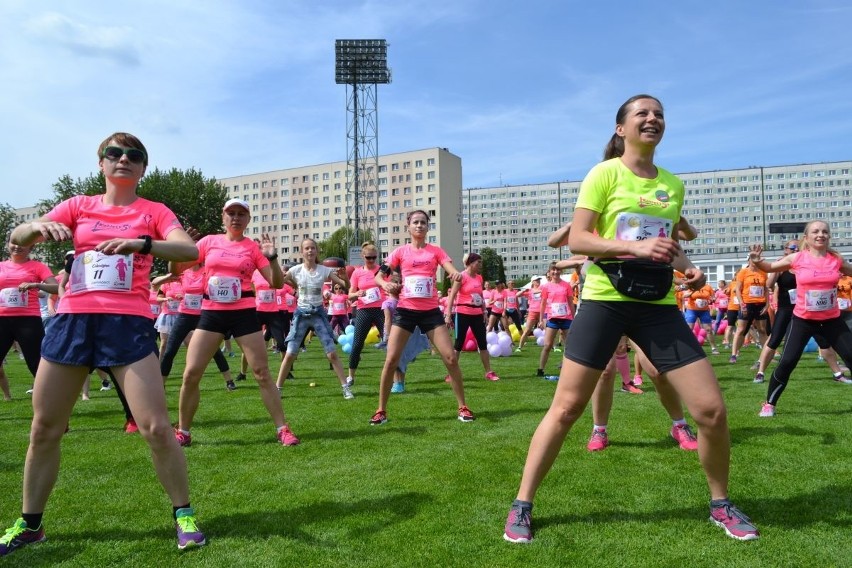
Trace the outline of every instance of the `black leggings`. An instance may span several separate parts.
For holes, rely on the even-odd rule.
[[[189,334],[192,331],[197,327],[201,316],[180,313],[175,318],[171,329],[166,347],[160,360],[161,376],[166,377],[170,374],[173,364],[174,359],[179,349],[181,344]],[[213,358],[220,372],[224,372],[229,370],[229,366],[227,360],[221,350],[217,349],[214,354]]]
[[[767,402],[775,406],[787,385],[790,376],[797,365],[810,338],[818,334],[823,336],[828,343],[844,361],[852,361],[852,334],[841,317],[820,321],[806,320],[793,315],[782,356],[770,379],[767,397]]]
[[[356,312],[354,323],[355,328],[353,341],[349,359],[349,369],[357,369],[361,359],[361,354],[366,338],[371,327],[375,325],[379,331],[380,335],[384,333],[384,313],[382,308],[378,307],[374,308],[358,308]]]
[[[7,316],[0,318],[0,361],[6,357],[14,341],[17,341],[29,370],[34,377],[36,373],[41,356],[41,344],[44,337],[44,327],[40,316]]]
[[[285,339],[286,335],[283,332],[284,328],[283,321],[280,316],[280,312],[277,311],[273,312],[257,312],[258,319],[262,325],[266,326],[266,331],[264,337],[264,339],[268,341],[267,335],[271,336],[274,340],[279,349],[282,349],[285,343]]]
[[[479,351],[487,350],[486,329],[484,320],[482,314],[474,315],[455,313],[455,323],[456,335],[454,349],[457,352],[461,352],[463,348],[468,329],[472,329],[473,335],[476,340]]]
[[[504,315],[513,322],[516,326],[519,332],[522,332],[523,327],[520,316],[518,310],[507,310]]]
[[[775,315],[775,320],[773,324],[771,334],[766,344],[771,348],[777,350],[781,342],[789,332],[793,313],[793,306],[778,308]],[[821,350],[830,347],[829,343],[820,333],[814,333],[814,339]]]

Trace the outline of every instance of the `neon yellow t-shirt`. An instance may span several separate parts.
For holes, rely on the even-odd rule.
[[[617,240],[640,240],[656,237],[672,237],[674,227],[680,218],[684,197],[684,188],[681,180],[659,166],[656,179],[639,178],[625,166],[618,157],[596,165],[587,175],[581,185],[575,208],[589,209],[599,214],[596,230],[602,238]],[[618,301],[639,301],[621,294],[614,289],[608,277],[594,264],[590,264],[582,294],[583,300]],[[677,304],[672,290],[664,299],[645,303],[670,305]]]

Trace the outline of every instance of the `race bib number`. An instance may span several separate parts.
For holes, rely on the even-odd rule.
[[[158,304],[150,304],[150,306],[151,312],[153,316],[158,316],[161,312],[161,306]]]
[[[185,308],[189,310],[200,310],[202,306],[203,295],[199,294],[185,294],[183,300],[183,304]]]
[[[551,303],[550,310],[550,315],[553,317],[563,317],[568,316],[569,312],[567,303],[555,302]]]
[[[722,309],[726,309],[728,306],[728,301],[727,297],[723,298],[720,298],[717,303],[719,308]]]
[[[275,290],[257,290],[257,296],[259,303],[264,304],[270,304],[275,303]]]
[[[508,308],[514,308],[517,304],[517,298],[514,296],[507,296],[506,300],[506,304]]]
[[[362,300],[363,303],[368,304],[376,302],[380,300],[380,293],[378,287],[372,287],[366,290]]]
[[[667,219],[653,216],[636,213],[620,213],[616,220],[616,240],[635,241],[658,237],[669,237],[672,232],[673,225],[672,221]]]
[[[502,310],[504,307],[504,302],[499,300],[494,302],[494,308],[497,310]]]
[[[838,298],[838,305],[839,309],[843,310],[847,310],[852,306],[852,302],[850,302],[850,300],[843,298]]]
[[[471,296],[471,301],[473,306],[478,307],[482,306],[483,302],[483,299],[481,295],[477,293],[472,293]]]
[[[335,314],[336,315],[340,315],[345,313],[346,312],[345,303],[339,302],[335,302],[332,304],[332,308]]]
[[[765,294],[765,287],[753,285],[748,287],[749,295],[753,298],[763,298]]]
[[[179,308],[180,304],[180,300],[174,300],[170,299],[166,301],[166,302],[168,309],[172,312],[176,312]]]
[[[533,300],[538,301],[542,300],[541,299],[541,292],[534,292],[532,295]]]
[[[404,286],[407,298],[431,298],[433,295],[434,281],[432,277],[413,276],[405,277]]]
[[[705,299],[695,299],[695,304],[698,309],[704,309],[708,306],[708,301]]]
[[[18,288],[6,288],[1,290],[0,291],[0,306],[11,308],[24,308],[28,306],[28,291],[21,292]]]
[[[240,279],[235,277],[211,276],[208,281],[208,296],[210,300],[219,303],[233,303],[239,300],[241,296]]]
[[[797,304],[796,303],[797,295],[797,291],[796,289],[792,289],[788,291],[788,294],[790,299],[790,303],[793,305]]]
[[[285,299],[285,303],[287,307],[291,307],[295,305],[296,301],[295,297],[291,295],[287,295]]]
[[[807,290],[805,297],[805,307],[807,311],[815,312],[833,309],[836,305],[837,301],[836,289],[830,290]]]
[[[113,291],[126,292],[131,289],[133,270],[132,255],[108,255],[92,250],[77,256],[74,261],[72,268],[71,289],[72,293],[95,291]]]

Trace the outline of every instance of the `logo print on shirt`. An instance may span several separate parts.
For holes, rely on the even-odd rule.
[[[91,232],[98,232],[104,230],[128,231],[131,228],[129,224],[116,224],[104,223],[100,221],[96,221],[94,225],[91,230]]]

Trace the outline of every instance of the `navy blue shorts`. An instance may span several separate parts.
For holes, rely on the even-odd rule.
[[[141,316],[106,314],[58,314],[47,323],[41,349],[41,355],[45,360],[60,364],[93,368],[105,368],[123,366],[142,360],[149,355],[158,353],[156,341],[158,334],[151,319]]]
[[[573,320],[569,319],[564,319],[560,318],[558,319],[548,319],[546,325],[547,328],[559,330],[570,330]]]

